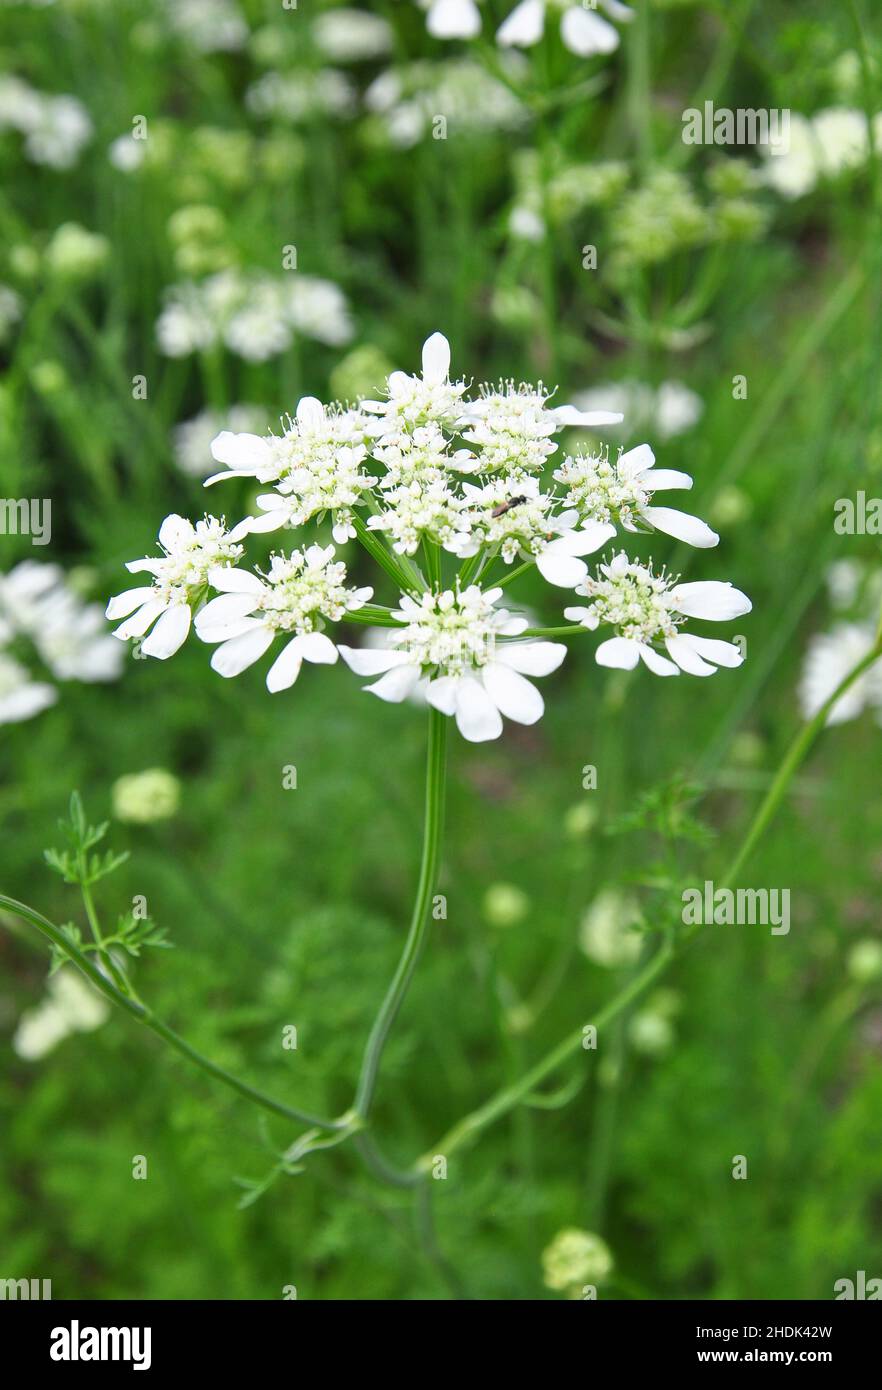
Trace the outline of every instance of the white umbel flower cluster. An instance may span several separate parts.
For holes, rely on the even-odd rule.
[[[424,342],[421,373],[391,372],[379,397],[341,406],[304,397],[277,436],[221,431],[210,450],[223,469],[206,480],[259,483],[255,512],[232,528],[210,516],[195,524],[169,516],[160,530],[161,556],[128,565],[153,576],[151,584],[111,599],[107,616],[124,620],[115,635],[142,639],[141,652],[164,659],[184,642],[194,613],[196,636],[216,648],[210,665],[223,676],[235,676],[262,658],[279,636],[286,640],[265,677],[270,692],[286,690],[298,677],[303,663],[334,664],[340,654],[357,675],[377,678],[366,688],[386,701],[419,700],[454,718],[464,738],[477,743],[500,735],[504,718],[528,725],[541,717],[544,702],[529,678],[552,674],[567,649],[500,602],[506,584],[532,569],[555,588],[575,590],[588,603],[565,609],[569,635],[606,626],[615,633],[596,651],[599,664],[632,668],[640,659],[656,674],[706,674],[742,662],[738,646],[680,630],[687,618],[730,619],[750,611],[749,599],[722,582],[680,583],[619,553],[591,575],[586,559],[621,532],[661,532],[703,549],[717,544],[719,537],[693,515],[654,505],[657,490],[692,487],[689,475],[655,467],[655,455],[645,443],[611,459],[607,449],[557,458],[559,433],[571,426],[595,429],[621,421],[619,412],[554,405],[546,387],[510,381],[471,389],[465,378],[451,377],[449,343],[437,332]],[[389,605],[370,603],[375,589],[351,583],[333,545],[303,542],[303,528],[329,524],[336,546],[357,540],[396,590]],[[239,567],[247,541],[275,532],[276,550],[253,571]],[[367,626],[384,634],[359,647],[336,641],[329,630],[338,623]],[[289,530],[297,533],[293,548],[278,544]]]

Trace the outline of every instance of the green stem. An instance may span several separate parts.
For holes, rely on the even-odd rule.
[[[357,513],[353,513],[352,520],[358,539],[371,556],[392,579],[398,588],[406,592],[419,591],[420,585],[416,577],[416,572],[411,565],[407,568],[388,549],[383,541],[379,539],[366,525],[362,517]]]
[[[427,1172],[435,1155],[442,1154],[448,1159],[454,1150],[472,1141],[479,1133],[518,1105],[567,1060],[578,1053],[584,1043],[581,1025],[514,1083],[498,1092],[486,1102],[456,1123],[415,1165],[416,1172]],[[768,794],[751,822],[741,846],[723,877],[724,886],[731,883],[777,810],[791,780],[825,725],[829,714],[843,694],[882,654],[882,627],[880,623],[880,632],[872,650],[848,673],[814,717],[800,732],[785,756]],[[695,925],[681,935],[677,944],[668,939],[648,963],[591,1021],[598,1031],[616,1018],[664,972],[701,927]]]
[[[354,1106],[355,1112],[366,1122],[373,1100],[381,1058],[389,1032],[401,1007],[420,954],[430,916],[431,901],[436,882],[443,827],[446,777],[446,716],[430,707],[429,720],[424,831],[421,868],[410,927],[398,966],[370,1033],[363,1059]]]
[[[212,1077],[259,1106],[283,1118],[327,1130],[336,1130],[349,1126],[346,1116],[337,1121],[323,1119],[279,1101],[241,1080],[198,1052],[183,1038],[162,1022],[142,1003],[136,1002],[120,991],[58,927],[35,910],[1,893],[0,907],[34,926],[68,957],[95,987],[112,1002],[148,1028],[181,1055]]]

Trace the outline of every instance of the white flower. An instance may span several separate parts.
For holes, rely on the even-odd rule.
[[[612,526],[591,524],[577,531],[578,511],[572,510],[553,515],[554,498],[540,491],[537,478],[517,476],[513,478],[492,478],[482,489],[465,482],[463,487],[465,508],[460,521],[460,533],[451,549],[462,558],[476,553],[484,544],[497,551],[506,564],[518,557],[535,558],[538,570],[548,582],[562,588],[572,588],[587,575],[587,565],[578,557],[598,550],[615,532]]]
[[[211,600],[196,616],[196,632],[203,641],[220,644],[212,657],[211,667],[224,677],[235,677],[262,657],[279,634],[291,637],[267,673],[266,686],[273,693],[289,688],[297,680],[303,660],[326,665],[337,662],[337,648],[322,630],[326,620],[338,622],[347,611],[357,611],[372,597],[372,588],[350,589],[345,587],[346,567],[335,559],[334,547],[314,545],[286,556],[273,555],[268,573],[264,577],[237,569],[218,569],[210,575],[212,586],[220,591],[220,596]]]
[[[231,0],[167,0],[167,12],[170,25],[183,39],[201,53],[233,52],[242,49],[249,38],[249,27],[238,6]]]
[[[93,986],[89,984],[75,968],[65,966],[50,977],[47,986],[47,997],[35,1008],[27,1011],[22,1015],[12,1042],[15,1053],[24,1060],[36,1061],[48,1054],[57,1044],[72,1033],[93,1031],[104,1023],[110,1014],[109,1005]]]
[[[433,37],[444,40],[461,38],[463,39],[476,37],[481,32],[481,17],[475,0],[421,0],[423,7],[427,9],[427,30]]]
[[[346,74],[332,68],[324,68],[313,74],[302,70],[288,74],[271,70],[248,87],[245,96],[246,107],[257,116],[278,118],[296,123],[320,115],[343,117],[351,115],[356,107],[356,90]]]
[[[812,191],[823,178],[830,178],[865,164],[871,151],[866,114],[859,110],[838,107],[825,109],[809,119],[797,113],[791,113],[787,148],[777,152],[769,143],[761,147],[767,157],[763,180],[784,198],[796,199]],[[872,118],[877,150],[882,140],[882,112]]]
[[[113,167],[122,172],[132,172],[138,169],[143,163],[146,153],[146,140],[137,139],[129,132],[116,138],[108,148],[108,160]]]
[[[72,591],[62,588],[55,593],[51,602],[45,604],[39,628],[33,636],[39,655],[57,679],[87,682],[108,682],[120,676],[124,662],[124,650],[105,629],[103,611],[98,604],[84,605]]]
[[[50,683],[34,681],[25,667],[4,652],[0,651],[0,724],[24,721],[34,716],[57,701],[57,691]]]
[[[544,31],[547,9],[551,8],[561,12],[560,29],[563,43],[574,54],[584,57],[615,52],[619,45],[619,36],[615,27],[593,11],[572,0],[521,0],[497,31],[497,42],[502,46],[530,47],[539,42]],[[617,0],[600,0],[603,7],[611,17],[621,22],[627,22],[634,18],[634,11]]]
[[[393,32],[388,22],[382,17],[349,7],[343,7],[327,11],[317,16],[312,25],[313,39],[326,57],[335,62],[346,62],[379,57],[389,52],[393,44]]]
[[[535,723],[545,710],[541,695],[525,676],[544,676],[559,668],[567,648],[547,641],[517,641],[527,626],[526,620],[494,606],[503,592],[499,588],[483,591],[473,584],[465,589],[423,594],[417,600],[405,595],[395,616],[403,627],[392,631],[389,650],[354,649],[341,645],[339,651],[356,675],[381,677],[366,688],[386,701],[400,702],[421,685],[428,702],[442,713],[455,717],[459,732],[470,742],[480,742],[496,738],[503,732],[502,716],[527,725]]]
[[[5,576],[0,576],[0,646],[16,638],[28,638],[42,662],[56,679],[89,682],[106,682],[120,676],[124,660],[124,652],[106,631],[100,606],[84,602],[60,566],[25,560]],[[55,701],[57,694],[51,685],[32,681],[24,667],[7,656],[5,660],[5,678],[0,681],[4,694],[7,717],[18,708],[26,712],[16,717],[29,717]]]
[[[576,406],[585,411],[592,411],[602,406],[619,408],[627,422],[628,433],[632,438],[636,432],[652,428],[657,437],[665,442],[691,429],[703,415],[704,405],[701,397],[678,380],[668,380],[656,388],[639,381],[626,381],[603,385],[575,395],[573,399]]]
[[[537,387],[508,380],[497,387],[483,386],[480,398],[462,406],[462,437],[481,451],[462,464],[462,471],[488,473],[502,470],[511,475],[541,471],[547,459],[558,447],[551,439],[552,435],[569,426],[594,427],[617,423],[623,418],[618,412],[602,411],[583,412],[570,404],[549,408],[547,403],[550,397],[540,382]]]
[[[446,479],[442,477],[436,479],[416,480],[385,492],[384,499],[389,509],[370,517],[367,523],[368,529],[386,532],[392,537],[392,547],[398,554],[413,555],[425,537],[456,553],[463,553],[456,548],[463,503],[452,491]]]
[[[238,540],[242,534],[239,527],[229,532],[222,521],[208,515],[195,524],[173,513],[163,521],[158,537],[163,556],[128,562],[126,568],[133,573],[147,572],[154,577],[151,585],[128,590],[111,599],[105,614],[109,620],[126,619],[113,633],[119,639],[140,638],[153,629],[140,645],[142,653],[164,660],[174,654],[184,642],[190,629],[192,605],[201,599],[211,574],[216,578],[223,571],[218,567],[234,565],[244,551]]]
[[[799,700],[803,715],[808,719],[814,716],[853,668],[872,650],[875,638],[875,626],[871,623],[839,623],[828,633],[815,635],[810,641],[799,685]],[[827,725],[834,725],[856,718],[867,708],[874,708],[878,720],[882,723],[882,663],[876,663],[861,675],[838,700],[827,716]]]
[[[253,532],[273,531],[283,526],[297,527],[330,510],[334,517],[334,538],[339,544],[356,535],[351,520],[351,508],[363,500],[363,494],[378,481],[376,477],[361,471],[366,456],[365,439],[369,420],[359,411],[334,407],[327,411],[318,399],[304,396],[298,404],[294,420],[281,438],[223,432],[212,441],[211,450],[216,461],[228,463],[228,471],[207,478],[206,486],[231,477],[251,476],[277,485],[277,491],[257,498],[263,517],[245,519],[241,529]]]
[[[599,893],[585,913],[580,924],[579,943],[584,954],[596,964],[612,969],[635,963],[639,957],[645,940],[643,933],[634,926],[639,919],[639,909],[635,899],[614,887],[607,887]]]
[[[606,451],[593,455],[568,456],[553,477],[567,488],[566,503],[577,508],[582,516],[590,520],[616,524],[632,532],[649,528],[661,531],[698,548],[714,547],[719,541],[719,536],[699,518],[675,509],[652,505],[654,491],[673,489],[690,489],[693,481],[689,475],[673,470],[655,469],[655,456],[648,444],[642,444],[624,453],[620,451],[616,460],[611,462]]]
[[[379,417],[372,430],[383,443],[395,441],[401,433],[431,424],[452,428],[460,414],[462,398],[466,389],[465,380],[451,383],[449,379],[450,347],[448,340],[437,331],[424,342],[422,350],[422,375],[418,376],[399,371],[392,372],[387,381],[388,399],[384,401],[364,400],[361,408]]]
[[[725,622],[751,611],[750,599],[728,582],[712,581],[677,583],[620,553],[607,565],[600,565],[597,578],[586,578],[575,590],[591,599],[588,607],[570,607],[564,610],[566,618],[594,631],[601,623],[614,626],[617,635],[601,643],[594,656],[599,665],[632,670],[641,659],[653,673],[663,676],[676,675],[681,671],[700,676],[710,676],[719,666],[736,667],[742,665],[743,657],[736,645],[679,631],[686,617]],[[657,649],[662,643],[670,660]]]
[[[287,349],[296,333],[336,347],[350,340],[354,333],[344,292],[331,282],[319,278],[299,275],[272,276],[264,273],[227,270],[211,276],[200,283],[186,283],[172,287],[166,292],[165,305],[156,323],[157,340],[163,354],[176,357],[210,349],[222,341],[232,351],[249,361],[262,362]]]
[[[111,790],[113,816],[118,820],[135,824],[147,824],[171,817],[177,812],[180,801],[181,783],[174,774],[164,768],[149,768],[141,772],[125,775],[115,781]]]
[[[85,108],[76,98],[67,95],[53,96],[39,92],[21,79],[4,75],[0,80],[0,130],[6,127],[14,128],[24,136],[24,152],[33,162],[61,170],[75,166],[82,149],[92,136],[93,128],[91,119]]]
[[[226,424],[232,434],[253,432],[265,424],[266,413],[256,406],[249,404],[237,404],[223,412],[209,409],[204,410],[194,417],[175,426],[172,432],[172,444],[176,465],[181,472],[189,476],[203,479],[213,471],[212,445]]]
[[[449,60],[442,62],[417,62],[382,73],[367,89],[364,99],[367,107],[381,124],[391,144],[399,148],[411,148],[432,131],[437,115],[442,112],[450,128],[464,134],[517,130],[530,120],[530,110],[508,84],[521,83],[528,74],[528,65],[521,54],[509,52],[499,56],[506,81],[490,75],[481,64],[470,59]]]

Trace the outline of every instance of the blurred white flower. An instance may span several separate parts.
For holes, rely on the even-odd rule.
[[[212,348],[222,341],[231,351],[249,361],[262,362],[286,350],[297,333],[335,347],[349,341],[354,332],[345,295],[333,282],[295,272],[289,276],[224,270],[200,282],[188,282],[169,288],[155,329],[161,352],[176,358]]]
[[[579,943],[584,954],[596,964],[612,969],[635,963],[640,954],[644,939],[643,934],[633,926],[639,915],[636,900],[611,886],[602,890],[596,897],[582,918],[579,935]]]
[[[46,682],[34,681],[27,670],[18,662],[0,650],[0,724],[25,721],[55,703],[58,697],[56,689]]]
[[[475,0],[419,0],[421,8],[427,11],[427,30],[433,37],[446,40],[477,37],[481,30],[481,15]]]
[[[115,139],[108,148],[108,159],[112,166],[123,172],[132,172],[142,165],[146,152],[146,141],[141,139],[135,139],[132,134],[123,134]]]
[[[313,120],[319,115],[343,118],[353,115],[356,109],[356,89],[346,74],[330,68],[325,68],[316,73],[301,71],[291,73],[269,72],[250,85],[245,94],[246,107],[256,116],[284,120],[295,124],[304,121]]]
[[[5,284],[0,284],[0,344],[5,342],[12,327],[22,318],[22,303],[21,298],[15,291]]]
[[[387,20],[378,15],[348,7],[341,7],[322,12],[314,20],[312,26],[313,39],[323,54],[333,62],[346,62],[373,59],[384,55],[391,51],[394,39],[393,31]]]
[[[608,1278],[614,1269],[614,1260],[608,1245],[599,1235],[575,1228],[565,1228],[558,1232],[542,1254],[545,1286],[553,1290],[566,1293],[573,1298],[580,1298],[582,1289],[587,1285],[595,1286]]]
[[[687,431],[702,417],[704,406],[701,397],[678,380],[664,381],[657,389],[640,381],[624,381],[602,385],[574,395],[573,402],[580,409],[589,411],[604,407],[622,412],[624,423],[616,428],[617,433],[627,432],[630,438],[651,428],[660,440],[665,441]]]
[[[46,997],[41,1004],[23,1013],[12,1041],[12,1046],[18,1056],[27,1061],[39,1061],[50,1052],[66,1037],[77,1032],[91,1032],[101,1026],[110,1015],[109,1005],[75,968],[64,966],[49,978]]]
[[[835,625],[830,632],[813,636],[808,647],[799,684],[799,701],[804,718],[812,718],[829,698],[854,666],[871,651],[875,640],[875,622],[844,622]],[[877,663],[855,681],[836,703],[828,715],[826,724],[834,725],[856,718],[867,708],[875,710],[877,721],[882,722],[882,663]]]
[[[202,53],[238,51],[244,47],[249,37],[249,28],[242,12],[233,0],[166,0],[166,12],[170,27],[183,41]]]
[[[506,83],[490,75],[480,64],[468,58],[441,62],[417,62],[383,72],[368,88],[364,97],[366,107],[380,121],[390,143],[399,148],[410,148],[431,133],[437,116],[442,113],[451,130],[476,133],[518,130],[529,121],[529,111]],[[525,76],[525,62],[520,54],[501,54],[509,81],[516,82]]]
[[[235,404],[223,412],[206,408],[196,416],[175,426],[172,432],[173,450],[176,464],[180,471],[188,476],[204,479],[213,472],[215,465],[211,447],[214,440],[225,427],[234,432],[256,432],[264,427],[267,413],[257,406],[249,404]]]
[[[32,162],[61,170],[72,168],[76,164],[82,149],[91,138],[93,131],[92,121],[85,107],[75,97],[66,95],[56,96],[41,93],[19,78],[4,74],[0,79],[0,130],[13,127],[23,135],[25,153]]]
[[[863,111],[842,107],[833,107],[819,112],[810,119],[793,112],[790,121],[789,145],[784,153],[773,154],[767,145],[760,148],[766,158],[763,173],[764,181],[783,197],[794,200],[812,191],[825,178],[831,178],[865,164],[871,153],[867,117]],[[882,146],[882,112],[872,118],[877,152]]]
[[[619,45],[619,36],[615,27],[596,13],[595,9],[586,7],[574,0],[521,0],[497,31],[496,40],[502,46],[532,47],[541,39],[545,28],[546,14],[549,9],[560,13],[560,32],[563,43],[575,55],[585,57],[615,52]],[[634,11],[619,0],[600,0],[600,4],[612,18],[620,22],[630,22],[634,17]]]

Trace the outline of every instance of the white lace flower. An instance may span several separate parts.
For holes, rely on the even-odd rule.
[[[379,483],[382,490],[396,488],[415,482],[426,483],[446,478],[450,469],[463,471],[473,458],[467,450],[450,451],[448,441],[438,424],[433,422],[416,428],[410,433],[400,433],[373,447],[372,458],[384,465],[387,471]]]
[[[381,444],[395,441],[402,432],[411,432],[419,427],[432,424],[452,428],[461,413],[461,401],[466,388],[466,381],[450,382],[450,347],[447,339],[440,333],[434,333],[423,344],[421,377],[394,370],[388,378],[388,399],[384,401],[365,400],[361,404],[362,409],[378,417],[373,429]]]
[[[566,426],[594,427],[619,422],[623,417],[617,412],[599,411],[585,413],[568,404],[550,409],[547,404],[550,397],[540,382],[536,387],[511,380],[496,387],[482,386],[480,399],[464,404],[462,411],[462,438],[480,449],[474,460],[463,460],[462,471],[488,473],[503,471],[511,475],[541,471],[548,457],[558,449],[551,436]]]
[[[578,56],[584,57],[615,52],[619,45],[619,36],[615,27],[592,10],[572,0],[521,0],[497,31],[497,42],[503,46],[529,47],[538,43],[545,31],[546,11],[550,8],[561,12],[560,27],[562,41],[569,50]],[[612,18],[622,22],[628,22],[634,18],[634,11],[619,0],[600,0],[603,7]]]
[[[802,712],[807,719],[813,717],[826,702],[847,675],[872,649],[875,638],[875,623],[843,622],[835,625],[830,632],[813,636],[809,644],[799,684],[799,700]],[[882,723],[882,663],[877,663],[860,676],[838,700],[827,717],[827,725],[834,725],[856,718],[867,708],[874,709],[878,721]]]
[[[712,581],[677,583],[663,573],[655,575],[650,567],[631,561],[621,552],[607,565],[600,565],[597,577],[588,577],[576,589],[590,600],[589,606],[565,608],[565,617],[594,631],[601,623],[614,626],[617,635],[600,644],[595,655],[599,665],[632,670],[641,659],[653,673],[664,676],[675,675],[681,670],[694,675],[709,676],[720,666],[740,667],[744,657],[736,645],[679,631],[686,617],[723,621],[742,616],[751,610],[751,600],[728,582]],[[659,645],[663,645],[671,660],[661,655]]]
[[[296,527],[330,510],[334,517],[333,536],[339,544],[354,536],[350,509],[363,500],[364,493],[378,482],[376,477],[361,470],[366,457],[365,440],[369,422],[361,412],[336,406],[327,409],[314,397],[301,398],[294,417],[282,437],[222,432],[210,444],[214,459],[227,465],[227,471],[206,478],[205,486],[233,477],[255,477],[259,482],[276,484],[277,491],[257,498],[263,517],[249,517],[240,525],[249,532],[273,531],[285,525]]]
[[[326,11],[318,15],[312,25],[312,37],[321,52],[332,62],[346,62],[370,59],[383,56],[393,48],[394,34],[388,21],[383,17],[350,7],[344,7]]]
[[[266,678],[267,689],[274,693],[288,688],[297,680],[303,660],[328,665],[337,661],[337,648],[322,630],[326,621],[339,622],[346,611],[357,611],[372,597],[372,588],[346,588],[346,565],[336,560],[334,547],[311,546],[287,555],[273,555],[266,576],[234,568],[211,571],[210,582],[221,593],[200,609],[195,623],[198,636],[207,643],[219,643],[211,661],[212,668],[224,677],[234,677],[258,661],[280,634],[290,638],[270,668]]]
[[[548,675],[559,667],[567,650],[563,645],[544,641],[514,641],[525,631],[528,621],[495,606],[503,591],[498,588],[483,591],[475,584],[464,589],[422,594],[418,600],[404,595],[395,616],[404,626],[392,631],[388,650],[353,649],[342,645],[338,650],[357,675],[381,677],[366,688],[384,700],[399,703],[421,686],[428,702],[445,715],[455,717],[460,733],[471,743],[498,738],[503,728],[502,715],[521,724],[534,724],[545,711],[541,695],[526,677]]]
[[[126,619],[113,633],[119,639],[140,638],[153,629],[141,644],[142,653],[165,660],[181,647],[190,629],[192,606],[202,598],[210,573],[217,574],[222,566],[233,566],[242,554],[241,529],[227,530],[223,521],[209,515],[195,524],[173,513],[162,522],[158,538],[163,556],[130,561],[126,567],[132,573],[148,573],[153,576],[151,585],[128,590],[111,599],[105,614],[111,620]]]
[[[555,498],[540,491],[538,480],[532,477],[493,478],[481,488],[465,482],[463,488],[465,508],[460,522],[460,533],[451,549],[462,557],[473,555],[483,546],[492,547],[508,565],[518,557],[536,560],[537,568],[547,581],[559,587],[572,588],[587,575],[587,567],[579,557],[596,551],[615,533],[613,527],[601,524],[575,530],[579,515],[576,509],[554,514]]]
[[[456,553],[462,553],[457,547],[464,505],[462,500],[452,491],[446,478],[442,477],[417,480],[384,492],[384,501],[388,509],[370,517],[367,523],[368,529],[385,532],[391,537],[392,547],[398,554],[413,555],[425,537]]]
[[[591,520],[617,524],[630,531],[656,529],[698,548],[709,548],[719,543],[719,536],[697,517],[671,508],[654,506],[651,501],[656,490],[691,489],[692,478],[681,471],[655,469],[655,457],[649,445],[641,444],[611,461],[607,450],[596,454],[568,456],[553,477],[567,488],[565,503],[577,508],[582,516]]]
[[[176,425],[172,432],[172,444],[176,465],[183,474],[204,480],[206,476],[212,473],[212,445],[226,423],[232,434],[250,432],[265,427],[267,413],[257,406],[243,403],[231,406],[223,413],[217,410],[205,409],[195,416]]]

